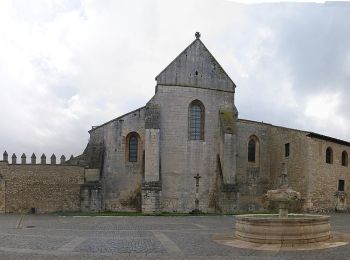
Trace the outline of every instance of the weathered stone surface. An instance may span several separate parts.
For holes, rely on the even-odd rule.
[[[143,182],[142,187],[142,212],[147,213],[159,213],[161,209],[160,200],[160,193],[162,188],[160,182],[156,181],[152,181],[148,182]]]
[[[278,218],[278,215],[263,215],[253,214],[251,215],[244,215],[236,216],[235,233],[235,237],[241,240],[261,244],[298,244],[313,243],[323,241],[330,239],[330,216],[314,215],[292,215],[288,218]]]
[[[36,155],[33,153],[31,157],[31,164],[36,164]]]
[[[171,86],[189,86],[199,88],[203,88],[230,92],[234,92],[235,85],[220,65],[205,46],[202,41],[198,38],[191,43],[187,48],[156,77],[158,90],[164,86],[168,85]]]
[[[160,164],[159,166],[160,160],[159,156],[160,150],[160,133],[159,129],[146,129],[145,132],[145,174],[144,178],[146,182],[155,182],[159,181],[159,174]]]
[[[86,164],[91,168],[97,168],[101,169],[101,184],[102,196],[104,203],[102,206],[102,210],[123,211],[141,211],[141,186],[145,168],[144,163],[145,121],[145,107],[139,109],[117,118],[101,126],[93,128],[90,132],[90,141],[83,155],[86,160]],[[136,162],[129,162],[128,157],[128,149],[127,136],[131,133],[137,133],[138,137],[138,154]],[[96,151],[100,151],[101,158],[96,159]],[[94,153],[94,147],[96,148]]]
[[[342,151],[347,151],[350,155],[349,144],[307,132],[237,118],[238,114],[234,100],[235,85],[223,70],[198,37],[176,59],[157,76],[156,93],[146,106],[131,112],[90,130],[90,140],[83,154],[71,161],[78,165],[101,170],[100,180],[105,210],[141,210],[137,203],[139,197],[152,212],[158,204],[161,211],[191,212],[196,206],[195,201],[198,200],[199,211],[208,212],[256,211],[264,209],[263,196],[269,189],[277,189],[282,162],[286,163],[291,188],[301,192],[301,199],[294,209],[316,211],[320,210],[349,209],[348,202],[346,190],[341,198],[336,196],[338,179],[345,180],[345,190],[350,182],[349,168],[341,165],[340,159]],[[200,101],[204,108],[204,140],[189,140],[189,106],[194,99]],[[127,137],[131,133],[136,133],[139,138],[137,162],[129,162],[128,157],[129,146]],[[256,141],[255,161],[248,162],[248,143],[251,137]],[[334,159],[332,166],[324,163],[325,150],[329,146],[333,147]],[[147,190],[147,185],[141,189],[142,182],[161,182],[160,191]],[[197,173],[201,175],[197,198],[194,177]],[[290,148],[289,155],[285,156],[285,146],[288,142]]]
[[[263,196],[269,189],[277,189],[282,162],[286,165],[291,188],[301,192],[301,199],[294,209],[314,211],[350,210],[348,188],[350,181],[349,166],[340,164],[343,150],[350,154],[350,143],[316,134],[237,118],[238,114],[234,99],[235,85],[204,45],[197,34],[196,39],[176,59],[157,76],[156,93],[145,106],[98,126],[92,127],[88,144],[82,154],[65,161],[65,157],[61,157],[61,164],[70,168],[55,168],[52,180],[66,182],[71,170],[74,177],[76,173],[75,169],[87,169],[82,182],[73,188],[76,182],[67,183],[68,192],[72,197],[72,205],[65,208],[77,208],[76,200],[81,191],[84,210],[138,211],[142,209],[151,212],[163,211],[180,212],[190,212],[195,209],[205,212],[255,211],[264,209]],[[12,188],[15,195],[20,186],[28,192],[30,185],[37,187],[44,186],[43,199],[49,188],[48,166],[56,166],[56,156],[50,158],[51,165],[46,165],[46,154],[41,155],[40,165],[36,166],[36,156],[32,154],[31,163],[26,169],[24,165],[17,165],[17,157],[13,153],[12,160],[13,167],[0,163],[4,167],[10,167],[14,177],[18,178],[19,186],[12,182],[2,190],[9,192]],[[203,129],[200,140],[190,140],[190,104],[194,101],[199,102],[203,105],[201,115],[203,120],[200,125]],[[130,136],[137,137],[137,158],[130,159]],[[248,161],[248,144],[250,139],[255,140],[255,157],[253,161]],[[333,151],[333,164],[325,164],[325,151],[329,146]],[[345,182],[344,192],[339,193],[338,187],[339,179]],[[28,209],[28,203],[19,205],[15,210]],[[197,188],[194,178],[198,173],[201,177]],[[57,186],[53,185],[53,189],[65,189],[64,184]],[[289,156],[285,154],[285,144],[289,144]],[[6,151],[3,155],[4,162],[8,161],[8,155]],[[62,204],[68,203],[69,198],[63,197]],[[21,157],[22,164],[26,163],[25,158]],[[155,189],[150,183],[158,183]],[[30,193],[30,197],[35,197],[35,193]],[[47,203],[52,199],[48,195]],[[54,209],[47,207],[47,212]],[[4,179],[8,178],[6,172]]]
[[[234,111],[228,110],[220,110],[220,114],[219,114],[221,126],[221,128],[224,133],[231,134],[235,134],[237,130],[236,127],[236,119],[237,119],[234,114]]]
[[[33,207],[37,213],[44,213],[62,211],[75,211],[80,210],[80,187],[84,180],[84,168],[73,166],[51,165],[19,164],[14,164],[0,163],[0,175],[2,176],[0,180],[0,212],[13,213],[30,213]]]
[[[3,156],[3,161],[8,162],[8,155],[7,151],[4,151]]]
[[[99,181],[89,181],[91,182],[84,183],[81,187],[80,194],[81,206],[80,210],[84,212],[97,212],[101,211],[102,207],[101,202],[102,202],[101,185]]]
[[[23,153],[21,157],[21,164],[26,164],[26,155]]]
[[[147,104],[145,112],[145,128],[148,129],[159,129],[160,127],[160,106],[156,104],[150,103],[148,104]]]

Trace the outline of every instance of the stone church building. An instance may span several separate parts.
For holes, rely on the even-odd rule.
[[[238,118],[238,113],[235,103],[235,84],[200,39],[200,34],[196,32],[196,39],[171,62],[156,78],[155,94],[145,106],[91,129],[89,142],[83,155],[79,157],[91,168],[98,168],[103,210],[119,211],[130,210],[180,212],[189,212],[197,209],[206,212],[229,212],[262,209],[261,199],[268,189],[278,187],[282,163],[286,164],[290,186],[303,194],[302,208],[306,209],[340,209],[346,207],[346,186],[350,181],[350,172],[348,166],[348,154],[350,150],[350,143],[340,140],[305,131],[296,130]]]
[[[348,166],[349,142],[306,131],[297,130],[239,118],[235,102],[236,85],[203,43],[200,38],[200,34],[196,33],[196,39],[184,50],[162,71],[156,77],[155,93],[145,106],[91,129],[89,142],[83,154],[65,162],[65,171],[69,171],[68,167],[75,167],[77,185],[71,193],[77,194],[75,206],[84,211],[142,211],[146,213],[161,212],[187,212],[196,211],[226,213],[242,211],[258,211],[264,207],[262,198],[268,189],[278,188],[281,169],[286,166],[290,186],[301,193],[300,209],[310,211],[347,210],[348,188],[350,181],[350,171]],[[0,163],[0,173],[2,165],[10,170],[11,164]],[[1,210],[1,179],[0,181],[0,212]],[[83,169],[81,175],[77,169]]]

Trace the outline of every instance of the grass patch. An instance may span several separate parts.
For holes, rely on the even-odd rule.
[[[105,212],[57,212],[54,214],[61,216],[142,216],[145,215],[140,212],[111,212],[107,211]]]
[[[74,212],[58,212],[54,213],[55,215],[64,216],[87,216],[85,217],[92,216],[90,217],[97,216],[165,216],[163,217],[171,216],[169,217],[177,216],[181,217],[182,216],[230,216],[246,214],[276,214],[276,212],[266,211],[258,211],[254,212],[250,211],[251,212],[245,211],[241,211],[230,213],[222,214],[224,213],[205,213],[199,212],[193,213],[165,212],[160,212],[156,214],[148,214],[140,212],[119,211],[117,212],[112,211],[98,212],[81,212],[78,211]]]
[[[214,216],[233,215],[231,214],[208,213],[195,213],[197,214],[192,213],[188,213],[168,212],[161,212],[157,214],[147,214],[140,212],[115,212],[108,211],[104,212],[56,212],[55,215],[64,216],[92,216],[90,217],[97,216],[165,216],[163,217],[172,216],[180,216],[178,217],[185,216]]]

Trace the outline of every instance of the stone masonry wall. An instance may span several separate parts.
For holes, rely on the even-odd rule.
[[[102,201],[102,210],[119,211],[141,211],[141,188],[144,169],[144,143],[145,121],[145,108],[143,107],[109,122],[90,131],[90,143],[104,143],[104,159],[101,179]],[[138,157],[137,162],[128,162],[128,150],[127,135],[133,132],[137,133],[138,137]]]
[[[293,210],[302,211],[333,211],[339,204],[339,200],[337,195],[339,180],[345,180],[345,192],[340,193],[345,197],[346,208],[349,209],[349,201],[348,188],[350,181],[350,170],[348,166],[341,166],[341,155],[344,150],[350,155],[350,147],[329,141],[308,137],[309,132],[275,126],[269,124],[239,119],[237,124],[238,128],[238,152],[237,185],[239,190],[238,199],[238,206],[239,210],[257,210],[268,204],[263,204],[263,196],[268,189],[275,189],[279,187],[279,177],[282,167],[282,162],[286,165],[288,174],[289,186],[293,189],[301,193],[302,200],[292,206]],[[247,157],[249,136],[255,135],[259,141],[259,157],[256,163],[249,163]],[[327,147],[331,147],[333,151],[333,163],[328,165],[325,161]],[[289,143],[290,151],[288,156],[285,155],[285,144]]]
[[[238,138],[239,142],[238,165],[239,207],[239,209],[244,211],[249,210],[253,211],[261,209],[269,204],[264,203],[263,196],[269,189],[278,189],[280,180],[279,178],[282,168],[282,162],[286,165],[288,174],[289,184],[291,188],[301,192],[302,200],[299,204],[293,205],[295,210],[301,210],[298,205],[304,206],[308,197],[307,188],[309,181],[309,163],[314,159],[309,156],[307,132],[276,126],[269,124],[240,119],[238,122]],[[248,147],[249,137],[253,135],[259,139],[259,148],[257,162],[255,163],[248,162]],[[285,144],[289,143],[290,151],[289,156],[285,156]]]
[[[306,209],[312,211],[333,211],[337,207],[338,199],[336,195],[338,190],[338,180],[345,180],[345,190],[343,193],[345,196],[346,209],[350,211],[350,195],[349,197],[350,189],[350,170],[349,166],[342,166],[341,161],[342,152],[345,151],[350,155],[350,147],[332,142],[308,137],[308,159],[309,163],[307,168],[308,176],[307,194]],[[326,151],[327,147],[331,147],[333,151],[333,163],[331,164],[326,163]]]
[[[229,92],[217,91],[209,89],[196,88],[176,86],[168,86],[158,85],[156,94],[153,100],[154,103],[159,104],[161,108],[160,147],[161,152],[160,165],[161,171],[160,176],[162,184],[161,201],[161,210],[171,212],[175,211],[182,212],[189,212],[195,209],[196,189],[196,183],[194,177],[198,172],[201,177],[199,183],[199,209],[204,212],[214,212],[215,208],[212,202],[215,198],[216,194],[217,156],[219,153],[219,138],[221,138],[220,132],[219,113],[220,109],[234,110],[234,92]],[[205,110],[204,140],[189,140],[188,133],[188,120],[189,106],[192,101],[198,99],[203,103]]]
[[[13,165],[6,162],[0,162],[0,212],[13,213],[30,213],[33,207],[37,213],[45,213],[61,211],[80,211],[80,187],[84,180],[84,168],[76,166],[56,165],[17,164]]]
[[[237,122],[237,173],[236,178],[238,191],[237,198],[238,202],[237,209],[240,211],[256,211],[262,209],[262,197],[266,192],[269,186],[270,180],[270,156],[269,152],[270,148],[269,136],[268,132],[270,125],[246,120],[239,119]],[[258,141],[256,157],[256,163],[248,162],[248,144],[250,136],[256,136]]]
[[[281,127],[271,126],[269,130],[270,142],[270,188],[275,189],[279,188],[280,182],[280,176],[282,168],[282,163],[285,163],[288,175],[289,185],[291,188],[301,193],[301,201],[292,205],[292,209],[300,212],[307,198],[307,184],[309,180],[308,177],[309,173],[307,169],[310,159],[308,155],[307,142],[307,132]],[[290,151],[289,156],[285,156],[285,144],[289,143]]]

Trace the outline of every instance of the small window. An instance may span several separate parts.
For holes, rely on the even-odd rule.
[[[331,164],[333,163],[333,152],[331,148],[329,146],[326,150],[326,163]]]
[[[260,148],[259,141],[258,137],[254,135],[251,135],[249,138],[247,150],[248,154],[248,162],[250,162],[258,165],[260,160],[259,156],[259,152]]]
[[[130,134],[128,146],[129,150],[129,162],[137,162],[138,158],[138,138],[136,134],[135,133],[131,133],[133,134]]]
[[[338,183],[338,191],[345,191],[345,181],[343,180],[339,180]]]
[[[348,164],[348,155],[346,151],[343,151],[342,154],[342,166],[346,166],[347,168]]]
[[[250,139],[248,145],[248,162],[255,162],[256,145],[256,141],[254,139]]]
[[[198,100],[195,100],[191,102],[189,109],[189,139],[192,140],[204,140],[204,115],[205,115],[204,111],[204,107],[202,103]]]
[[[286,143],[285,146],[285,157],[289,157],[290,153],[290,143]]]

